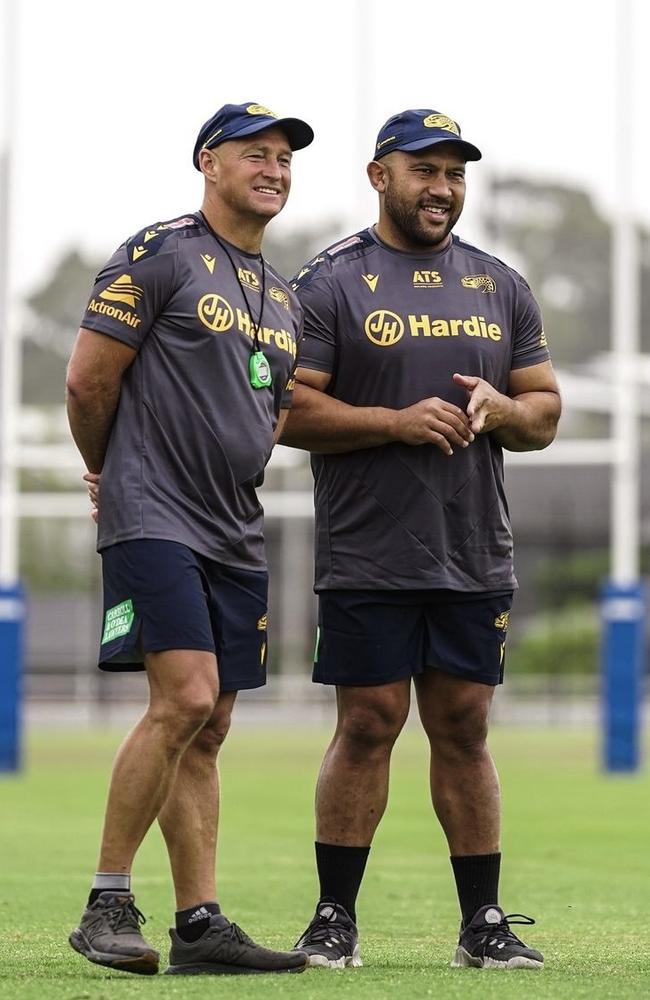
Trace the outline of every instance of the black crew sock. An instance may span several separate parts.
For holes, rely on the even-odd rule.
[[[489,904],[498,905],[498,894],[501,853],[480,855],[454,856],[450,858],[454,874],[462,916],[463,926],[468,924],[478,909]]]
[[[176,932],[182,940],[189,943],[199,939],[209,927],[210,916],[221,912],[218,903],[210,901],[198,904],[188,909],[176,912]]]
[[[106,891],[121,895],[125,895],[130,893],[130,874],[97,872],[94,877],[87,904],[89,907],[96,901],[101,893]]]
[[[343,906],[353,921],[356,922],[356,901],[369,853],[371,847],[353,847],[332,845],[316,842],[315,847],[317,868],[319,877],[321,898],[330,898]]]

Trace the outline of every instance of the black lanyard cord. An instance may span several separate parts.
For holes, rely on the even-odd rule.
[[[265,286],[266,282],[265,267],[265,263],[262,254],[258,255],[261,266],[262,278],[260,313],[257,322],[254,321],[253,312],[247,296],[244,284],[240,278],[238,269],[227,247],[211,226],[204,214],[201,210],[200,213],[208,230],[224,252],[231,265],[238,283],[246,306],[250,317],[253,331],[253,351],[258,353],[261,349],[259,339],[259,334],[262,327],[263,314],[265,301]]]

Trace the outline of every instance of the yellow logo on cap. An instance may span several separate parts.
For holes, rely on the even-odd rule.
[[[431,114],[423,120],[423,125],[428,128],[437,128],[449,131],[456,135],[460,135],[460,131],[456,123],[450,118],[441,114]]]
[[[278,115],[273,112],[267,108],[263,106],[255,104],[250,104],[246,109],[247,113],[254,115],[260,115],[269,116],[273,118],[278,118]]]

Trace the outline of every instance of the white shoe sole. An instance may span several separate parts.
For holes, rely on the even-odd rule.
[[[357,945],[354,949],[352,956],[344,956],[337,960],[329,959],[324,955],[318,954],[309,954],[309,967],[318,967],[334,969],[355,968],[363,967],[363,963],[360,954],[359,946]]]
[[[504,970],[519,969],[534,969],[538,970],[544,968],[544,963],[522,956],[518,956],[503,962],[490,958],[477,958],[473,956],[461,946],[459,946],[450,964],[452,968],[466,968],[470,967],[483,969],[496,968]]]

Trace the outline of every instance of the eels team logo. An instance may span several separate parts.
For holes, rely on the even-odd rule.
[[[279,116],[267,108],[263,106],[255,104],[250,104],[246,109],[247,113],[251,115],[260,115],[272,117],[277,119]]]
[[[257,630],[264,631],[268,628],[268,614],[267,612],[258,619],[257,624]]]
[[[457,123],[447,116],[440,114],[432,114],[423,119],[423,125],[428,128],[433,128],[442,129],[451,132],[456,135],[460,135],[460,131]]]
[[[287,293],[283,289],[276,287],[271,287],[269,290],[269,297],[283,306],[285,310],[289,311],[289,298]]]
[[[462,277],[460,281],[462,287],[481,291],[483,293],[496,293],[496,284],[494,280],[491,276],[484,274],[478,275],[470,275]]]
[[[372,343],[381,347],[393,346],[401,339],[404,333],[404,323],[399,315],[387,310],[377,310],[367,316],[364,326],[365,333]]]
[[[216,333],[226,332],[233,324],[234,320],[233,311],[229,303],[220,295],[213,293],[208,293],[201,298],[197,306],[197,314],[199,319],[207,328]]]
[[[494,623],[495,627],[503,631],[506,631],[508,627],[510,615],[510,609],[501,613],[495,618]]]

